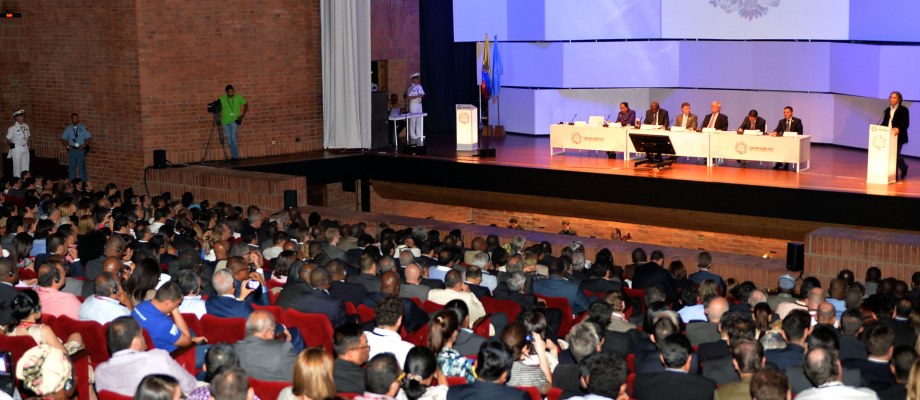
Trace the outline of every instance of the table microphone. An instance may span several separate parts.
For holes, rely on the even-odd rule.
[[[612,114],[608,114],[608,115],[604,120],[603,128],[604,127],[609,127],[609,126],[608,122],[611,115]]]
[[[574,121],[578,114],[576,113],[573,117],[568,124],[569,125],[574,125]]]

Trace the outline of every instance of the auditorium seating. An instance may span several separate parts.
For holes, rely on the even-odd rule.
[[[223,318],[215,317],[206,313],[201,319],[201,325],[204,330],[204,336],[208,338],[208,343],[218,343],[223,342],[230,343],[234,343],[245,338],[245,319],[241,318]]]
[[[107,361],[110,357],[107,346],[106,331],[103,326],[94,321],[82,321],[74,320],[66,316],[59,317],[50,319],[43,317],[43,321],[50,326],[57,336],[65,341],[72,333],[80,333],[90,358],[91,363],[94,367],[103,362]]]
[[[563,338],[567,335],[572,326],[574,326],[574,318],[572,310],[567,299],[563,297],[550,297],[537,294],[536,297],[539,299],[543,299],[546,303],[547,307],[557,309],[562,312],[562,321],[557,333],[558,337]]]
[[[521,306],[512,300],[499,300],[488,296],[484,296],[481,301],[486,312],[493,314],[501,312],[507,316],[509,320],[514,320],[521,312]]]
[[[531,399],[532,400],[543,400],[543,398],[538,388],[530,386],[525,386],[527,387],[515,387],[518,389],[528,393],[530,395]]]
[[[262,399],[277,399],[279,394],[283,389],[292,385],[291,381],[263,381],[249,377],[248,380],[250,385],[253,389],[255,395]]]
[[[97,396],[99,400],[131,400],[134,398],[130,396],[125,396],[117,393],[105,390],[101,390],[103,391],[98,392]]]
[[[274,316],[276,323],[281,324],[287,325],[286,319],[284,313],[284,309],[279,306],[265,306],[254,304],[252,306],[254,310],[262,310],[270,312]]]
[[[327,317],[323,314],[312,314],[302,313],[293,309],[284,310],[284,317],[289,327],[295,327],[299,329],[306,345],[310,347],[322,346],[327,353],[334,356],[333,341],[334,330]]]

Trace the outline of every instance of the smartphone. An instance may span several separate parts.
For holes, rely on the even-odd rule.
[[[14,394],[14,387],[13,364],[12,356],[10,352],[5,352],[0,352],[0,390],[6,393],[12,397]]]
[[[259,281],[255,280],[248,280],[246,284],[248,289],[255,290],[259,289],[260,285]]]

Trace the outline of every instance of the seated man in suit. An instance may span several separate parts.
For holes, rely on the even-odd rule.
[[[767,361],[776,365],[777,369],[785,372],[789,366],[802,364],[802,358],[805,352],[804,343],[811,331],[810,322],[810,317],[806,311],[802,310],[793,310],[782,320],[782,329],[788,345],[783,349],[774,349],[765,351]]]
[[[303,313],[311,313],[324,314],[328,317],[331,324],[335,327],[341,326],[347,320],[344,301],[333,296],[328,291],[330,285],[328,272],[322,268],[315,268],[310,275],[311,284],[314,289],[308,292],[303,292],[295,301],[292,308]]]
[[[717,389],[714,396],[716,400],[720,400],[744,398],[750,398],[751,388],[750,390],[752,376],[764,366],[765,362],[763,346],[758,341],[750,339],[740,339],[735,341],[732,350],[732,364],[740,377],[740,380],[722,385]]]
[[[623,286],[621,281],[617,278],[611,279],[611,272],[614,266],[608,261],[602,260],[591,265],[590,269],[591,277],[580,282],[579,286],[579,290],[583,292],[588,291],[595,293],[606,293],[612,291],[621,291]]]
[[[302,293],[312,291],[313,288],[309,281],[311,272],[317,268],[317,265],[312,263],[294,263],[289,272],[287,280],[275,302],[276,305],[286,309],[293,307],[297,299]]]
[[[251,252],[247,255],[248,259],[239,256],[229,257],[227,264],[227,268],[234,277],[234,282],[235,294],[248,303],[252,303],[265,306],[269,305],[269,297],[265,283],[265,279],[261,274],[250,269],[250,263],[257,265],[261,263],[261,259],[255,260],[258,256]],[[245,281],[255,280],[259,282],[259,288],[255,290],[249,291],[247,295],[243,296],[242,292]]]
[[[561,260],[557,260],[548,267],[549,278],[534,281],[534,293],[548,297],[562,297],[567,299],[571,308],[573,313],[577,314],[586,310],[590,306],[591,302],[579,288],[578,283],[564,279],[566,264]]]
[[[352,323],[347,323],[336,329],[333,339],[333,343],[336,356],[334,362],[333,377],[337,392],[354,393],[360,393],[364,391],[364,370],[363,366],[369,359],[369,348],[367,340],[359,325]]]
[[[805,390],[796,396],[796,400],[820,400],[829,399],[870,400],[878,399],[877,395],[869,388],[857,388],[844,385],[841,379],[841,370],[839,361],[835,350],[819,346],[811,349],[805,354],[803,365],[806,376],[816,387]]]
[[[628,374],[626,362],[619,356],[608,353],[597,353],[589,356],[579,363],[580,376],[578,380],[581,385],[589,395],[573,397],[571,399],[578,400],[601,399],[615,399],[628,398],[626,381]]]
[[[889,386],[895,382],[894,376],[889,365],[893,353],[895,336],[893,330],[884,324],[877,324],[868,333],[865,340],[868,357],[866,360],[847,360],[842,363],[844,367],[860,369],[863,385],[875,389],[884,388]]]
[[[376,292],[380,290],[380,282],[379,277],[377,277],[377,259],[372,255],[365,253],[360,260],[360,275],[347,277],[347,281],[349,282],[363,285],[368,292]]]
[[[746,316],[750,314],[741,314],[734,312],[724,313],[719,325],[719,331],[723,340],[709,343],[704,343],[698,346],[699,361],[705,365],[703,376],[711,379],[720,385],[737,382],[740,376],[736,373],[737,367],[732,364],[733,350],[735,344],[740,341],[748,339],[755,340],[755,329],[753,321]]]
[[[632,280],[632,288],[637,289],[646,289],[656,285],[660,286],[664,289],[667,301],[674,301],[678,298],[673,285],[673,280],[668,270],[663,267],[663,253],[657,250],[652,252],[651,261],[640,265],[636,265]]]
[[[715,342],[721,339],[718,327],[723,315],[728,311],[729,305],[727,300],[723,297],[715,297],[704,303],[704,308],[708,321],[706,322],[693,322],[686,325],[686,335],[693,345],[698,346],[703,343]]]
[[[419,298],[422,302],[427,301],[430,288],[428,286],[421,284],[421,270],[417,263],[413,262],[406,265],[404,269],[405,283],[401,284],[399,296],[405,298]]]
[[[823,347],[835,351],[839,348],[839,342],[836,331],[833,327],[825,325],[816,325],[806,340],[808,349],[819,347]],[[786,371],[792,393],[796,395],[808,389],[815,387],[813,383],[806,377],[803,365],[798,364],[789,366]],[[841,372],[841,377],[843,384],[850,386],[862,386],[862,379],[859,369],[855,368],[842,367]]]
[[[862,335],[864,322],[861,311],[857,308],[845,310],[841,318],[839,342],[840,340],[839,359],[843,362],[850,359],[859,359],[864,360],[868,358],[865,344],[860,338],[861,333]]]
[[[710,271],[712,267],[712,255],[708,252],[704,251],[699,253],[698,258],[698,267],[699,271],[689,275],[688,278],[693,283],[698,286],[706,280],[711,280],[718,284],[720,288],[722,296],[727,296],[726,289],[726,285],[722,277]]]
[[[276,340],[276,323],[274,317],[269,311],[258,310],[251,313],[246,323],[246,337],[233,345],[234,351],[239,355],[241,367],[246,371],[248,375],[256,379],[270,381],[286,380],[283,377],[292,376],[294,367],[298,354],[290,342],[283,340]]]
[[[464,282],[467,286],[476,296],[480,301],[484,296],[492,297],[491,291],[486,287],[481,285],[483,278],[483,272],[481,268],[474,265],[475,266],[470,266],[466,269],[465,280]]]
[[[329,273],[331,282],[329,291],[332,296],[339,298],[356,306],[362,303],[364,295],[368,292],[365,286],[359,283],[346,281],[347,274],[345,265],[340,260],[331,260],[326,264],[325,268]]]
[[[793,116],[794,109],[790,106],[786,106],[784,109],[784,118],[779,121],[774,131],[769,133],[769,135],[774,136],[802,135],[804,134],[804,128],[801,119]],[[788,170],[788,164],[782,163],[776,163],[773,169],[777,170],[780,169]]]
[[[241,296],[237,297],[233,286],[234,278],[227,269],[222,269],[215,272],[212,280],[217,296],[209,297],[205,302],[205,306],[208,314],[218,317],[225,318],[248,318],[253,310],[252,305],[242,300],[255,289],[250,288],[248,284],[244,284],[241,290]]]
[[[721,103],[717,101],[713,101],[711,104],[711,113],[706,115],[701,125],[701,129],[712,128],[718,131],[727,131],[728,127],[728,117],[721,113]]]
[[[901,346],[895,349],[891,362],[895,379],[894,383],[884,388],[880,387],[875,389],[880,399],[886,400],[891,399],[896,399],[898,400],[907,398],[907,391],[906,384],[908,383],[912,366],[918,358],[917,352],[912,348],[905,346]]]
[[[452,387],[448,389],[447,397],[453,400],[473,400],[492,399],[515,400],[528,400],[532,399],[526,392],[504,385],[508,379],[513,361],[511,349],[501,341],[493,341],[484,343],[478,353],[475,370],[478,379],[472,383]]]
[[[632,126],[636,124],[637,119],[635,110],[630,110],[628,102],[621,102],[619,106],[620,111],[617,114],[617,118],[612,122],[621,124],[623,127]],[[616,153],[611,151],[607,152],[609,158],[616,159]]]
[[[712,380],[696,375],[690,374],[692,359],[692,347],[686,337],[676,332],[663,339],[659,344],[660,352],[660,359],[666,368],[663,372],[643,374],[638,374],[635,380],[634,395],[638,400],[667,399],[705,400],[712,399],[717,385]]]
[[[745,130],[755,130],[759,131],[763,134],[766,134],[766,122],[764,118],[758,116],[757,110],[753,109],[749,111],[748,115],[742,122],[737,131],[738,134],[743,134]],[[746,167],[746,161],[742,160],[738,160],[738,162],[742,167]]]
[[[644,118],[643,124],[652,125],[658,125],[662,126],[666,129],[670,128],[669,121],[669,115],[667,110],[661,109],[659,104],[656,100],[650,103],[650,109],[646,111],[645,120]]]
[[[569,349],[574,359],[575,364],[560,364],[553,370],[552,379],[552,386],[563,390],[563,398],[582,395],[581,386],[579,382],[579,363],[590,355],[601,351],[601,347],[600,338],[597,333],[596,325],[591,322],[583,322],[573,326],[565,340],[569,343]]]
[[[408,332],[414,332],[421,327],[425,326],[429,320],[428,314],[411,300],[406,298],[399,297],[400,283],[399,277],[397,273],[393,271],[387,271],[381,277],[381,288],[380,292],[371,292],[366,294],[363,303],[366,307],[375,308],[379,302],[388,297],[393,297],[398,298],[403,302],[404,306],[403,324]]]
[[[687,102],[681,103],[681,112],[676,118],[675,125],[673,126],[683,128],[689,131],[694,131],[697,129],[698,119],[696,115],[691,113],[691,105]]]

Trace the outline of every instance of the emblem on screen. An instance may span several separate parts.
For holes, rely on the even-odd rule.
[[[582,137],[579,133],[575,132],[577,133],[573,133],[571,137],[572,142],[576,144],[580,144],[582,141]]]
[[[735,149],[736,153],[740,154],[744,154],[747,152],[748,148],[745,142],[737,142],[735,146]]]
[[[710,4],[715,7],[719,7],[724,11],[729,14],[737,13],[741,17],[749,21],[765,16],[768,12],[770,8],[779,6],[781,0],[710,0]]]

